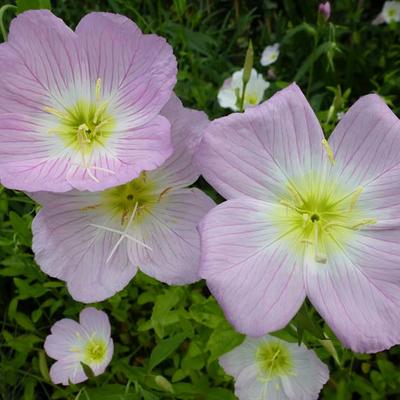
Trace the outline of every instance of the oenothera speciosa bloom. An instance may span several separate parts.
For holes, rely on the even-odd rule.
[[[0,45],[0,182],[10,188],[29,191],[44,191],[63,192],[72,189],[96,191],[121,184],[137,177],[142,170],[152,170],[162,164],[171,154],[170,125],[159,113],[170,97],[176,80],[176,62],[171,48],[163,38],[153,35],[144,35],[134,23],[123,16],[104,13],[92,13],[83,18],[74,32],[48,11],[29,11],[18,16],[11,24],[8,42]]]
[[[299,88],[294,84],[274,95],[270,100],[241,114],[235,114],[213,121],[206,132],[198,154],[204,176],[228,200],[211,211],[201,224],[202,258],[200,273],[224,309],[228,318],[239,331],[255,337],[284,327],[299,309],[306,295],[343,343],[358,352],[377,352],[400,342],[400,121],[377,95],[369,95],[360,99],[349,109],[327,142],[315,115]]]
[[[184,188],[196,181],[199,174],[193,159],[203,132],[208,122],[204,113],[183,108],[179,100],[174,96],[161,112],[171,121],[174,152],[164,165],[153,171],[145,172],[131,182],[98,193],[73,191],[61,194],[40,192],[32,195],[43,207],[33,221],[33,249],[38,263],[44,272],[67,282],[70,293],[77,300],[84,302],[99,301],[111,296],[126,286],[139,268],[147,274],[169,284],[185,284],[197,281],[200,255],[200,240],[196,226],[201,219],[214,205],[213,201],[197,188]]]
[[[50,370],[50,376],[53,383],[67,385],[71,383],[76,384],[86,380],[87,376],[83,368],[82,363],[88,366],[92,371],[95,376],[102,374],[112,358],[114,346],[111,336],[111,326],[107,315],[102,311],[90,307],[81,311],[79,323],[71,319],[66,318],[59,321],[54,324],[51,329],[51,333],[46,339],[44,346],[46,353],[51,357],[57,361],[53,364]]]
[[[323,386],[329,378],[329,371],[326,365],[321,362],[313,351],[308,350],[305,346],[287,342],[268,335],[261,338],[253,338],[247,337],[242,344],[223,356],[219,360],[225,371],[235,378],[235,393],[239,400],[316,400]]]

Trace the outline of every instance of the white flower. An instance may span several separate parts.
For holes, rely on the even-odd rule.
[[[50,376],[53,383],[67,385],[71,383],[76,384],[85,381],[87,377],[84,371],[81,362],[90,367],[95,376],[102,374],[111,360],[113,353],[113,341],[110,336],[111,329],[109,319],[105,313],[89,306],[80,312],[80,323],[70,319],[63,319],[55,323],[51,329],[51,335],[47,336],[44,346],[46,353],[51,357],[58,361],[50,368]]]
[[[392,1],[386,1],[384,4],[381,14],[383,21],[384,22],[388,23],[388,24],[392,22],[399,22],[400,20],[400,2]]]
[[[235,393],[240,400],[265,400],[269,399],[280,400],[305,400],[318,399],[318,395],[322,388],[329,378],[329,371],[326,365],[320,361],[313,351],[308,350],[305,346],[287,342],[268,335],[262,338],[253,338],[247,337],[242,344],[223,356],[219,360],[225,371],[235,377]]]
[[[243,88],[243,69],[236,72],[230,77],[224,83],[218,94],[218,101],[221,107],[226,108],[230,108],[234,111],[239,111],[240,99],[242,98]],[[243,103],[244,109],[259,104],[263,99],[265,91],[269,86],[269,82],[265,81],[262,75],[258,73],[255,69],[252,69],[250,79],[247,85],[245,94],[244,105]]]
[[[266,66],[270,65],[274,63],[275,63],[279,56],[279,50],[280,46],[279,42],[274,44],[266,47],[263,52],[261,58],[261,65]]]

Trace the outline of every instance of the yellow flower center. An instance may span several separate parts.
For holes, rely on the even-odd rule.
[[[90,338],[86,345],[84,349],[84,358],[83,362],[89,366],[93,364],[100,363],[104,362],[107,352],[107,343],[103,339],[97,338]]]
[[[256,360],[259,370],[259,379],[262,381],[267,381],[276,377],[293,375],[293,362],[292,357],[287,347],[282,343],[278,341],[269,341],[261,344],[256,353]]]

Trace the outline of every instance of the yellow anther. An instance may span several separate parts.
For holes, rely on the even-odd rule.
[[[63,119],[67,118],[67,114],[64,113],[56,109],[49,107],[44,107],[44,109],[43,110],[48,113],[58,117],[58,118]]]
[[[292,195],[298,204],[300,204],[300,205],[304,203],[304,200],[301,195],[296,189],[293,185],[289,184],[287,184],[287,186]]]
[[[98,120],[99,120],[99,116],[106,110],[108,104],[109,103],[105,102],[98,107],[97,108],[93,118],[93,123],[96,124],[97,124]],[[109,122],[109,120],[107,120],[103,122]]]
[[[334,154],[327,140],[325,139],[324,138],[321,142],[324,147],[325,150],[330,161],[334,166],[335,163]]]
[[[359,222],[351,226],[351,228],[356,230],[357,229],[363,226],[368,225],[375,224],[377,223],[377,219],[375,218],[369,218],[371,219],[366,219],[362,220]]]
[[[352,211],[357,203],[361,194],[363,190],[363,187],[358,187],[354,193],[353,194],[351,198],[349,209],[349,211]]]
[[[99,77],[96,81],[96,85],[95,92],[96,101],[99,101],[101,96],[101,80]]]

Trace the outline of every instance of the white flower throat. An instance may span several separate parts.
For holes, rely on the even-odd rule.
[[[284,210],[280,216],[280,224],[283,229],[282,237],[294,233],[299,240],[295,247],[303,253],[311,247],[314,259],[318,263],[325,264],[329,256],[329,249],[343,247],[353,232],[377,222],[376,218],[369,217],[357,205],[364,188],[360,186],[351,191],[346,191],[341,188],[340,179],[336,182],[331,181],[321,173],[315,172],[306,177],[287,184],[287,196],[280,200],[280,204],[284,206]],[[331,163],[335,164],[334,155],[328,143],[324,138],[322,144]]]

